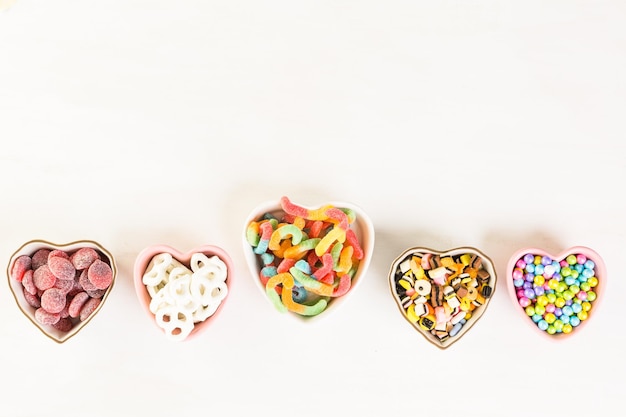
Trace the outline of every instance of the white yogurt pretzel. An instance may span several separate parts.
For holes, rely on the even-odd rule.
[[[202,322],[214,314],[228,292],[228,288],[226,284],[227,272],[226,264],[217,256],[208,257],[204,254],[198,253],[193,254],[190,262],[191,270],[173,258],[170,254],[162,253],[154,257],[149,264],[148,272],[144,274],[143,281],[151,297],[150,310],[155,316],[157,323],[165,332],[168,337],[174,340],[182,340],[192,331],[195,323]]]
[[[216,279],[220,281],[225,281],[227,276],[227,266],[219,257],[215,255],[209,258],[205,254],[201,253],[196,253],[192,255],[190,263],[191,268],[194,273],[205,271],[210,271],[210,273],[216,275],[211,279]]]
[[[169,275],[174,268],[183,268],[189,270],[184,265],[172,257],[172,255],[168,253],[160,253],[153,257],[148,266],[142,278],[143,283],[147,286],[151,286],[155,287],[158,286],[164,282],[166,283]],[[189,271],[190,274],[193,271]]]
[[[193,316],[191,312],[181,310],[175,306],[170,305],[160,307],[155,314],[157,325],[163,329],[168,337],[174,340],[183,340],[190,334],[194,327]]]

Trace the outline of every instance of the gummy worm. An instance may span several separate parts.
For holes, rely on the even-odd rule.
[[[280,247],[280,241],[285,239],[290,236],[292,245],[296,245],[299,244],[303,237],[303,233],[301,229],[292,224],[286,224],[281,226],[274,230],[270,238],[269,243],[269,250],[278,250]]]
[[[260,223],[259,227],[261,231],[261,235],[260,240],[258,246],[254,249],[254,253],[260,255],[267,251],[270,239],[273,233],[273,225],[268,221]]]
[[[293,288],[295,284],[294,277],[288,273],[282,273],[271,278],[266,285],[266,292],[278,310],[282,312],[288,310],[301,315],[308,316],[313,316],[322,312],[327,307],[327,301],[323,299],[318,300],[315,304],[310,306],[298,303],[293,300]],[[282,284],[282,293],[280,299],[275,289],[278,284]]]
[[[290,201],[288,197],[284,196],[280,199],[281,208],[288,214],[304,218],[308,218],[308,210],[300,206],[294,204]]]
[[[323,277],[330,273],[333,268],[333,256],[329,253],[325,253],[321,258],[322,262],[322,266],[313,273],[312,277],[319,281]]]
[[[345,230],[337,227],[334,227],[330,232],[325,235],[315,249],[316,254],[321,257],[329,248],[333,242],[337,241],[343,243],[346,238],[346,234]]]
[[[350,246],[354,247],[354,255],[353,253],[354,258],[361,260],[363,258],[364,254],[356,235],[353,229],[347,229],[346,232],[346,240]]]
[[[259,231],[259,226],[258,222],[257,222],[252,221],[248,226],[246,232],[246,237],[248,242],[251,246],[256,247],[259,243],[260,238]]]
[[[336,271],[338,275],[342,275],[348,272],[352,266],[352,262],[353,246],[345,246],[342,250],[340,256],[338,264]]]
[[[274,255],[279,258],[284,258],[285,256],[284,255],[285,251],[292,247],[291,241],[288,239],[284,240],[280,243],[280,248],[273,251]]]
[[[348,218],[345,212],[338,208],[330,208],[325,212],[329,219],[335,220],[340,228],[344,230],[348,229],[349,225],[348,224]]]
[[[310,274],[311,272],[311,268],[309,264],[304,260],[298,260],[294,265],[294,267],[303,272],[306,274]]]
[[[301,271],[294,267],[291,267],[290,272],[294,279],[298,281],[305,289],[321,296],[337,297],[346,293],[350,287],[351,279],[350,275],[346,274],[341,277],[339,284],[336,288],[332,285],[322,283],[307,275]]]
[[[282,209],[288,214],[310,220],[324,220],[328,219],[327,215],[324,213],[329,209],[333,207],[332,205],[327,205],[318,209],[314,210],[310,210],[292,203],[286,196],[283,196],[280,201]]]
[[[302,257],[310,250],[314,249],[320,244],[321,240],[320,238],[313,238],[311,239],[307,239],[294,246],[291,247],[284,251],[284,258],[300,259]]]
[[[312,223],[309,229],[309,236],[313,238],[319,237],[324,226],[324,222],[319,220],[312,222]]]
[[[342,210],[346,215],[348,219],[348,223],[351,224],[356,220],[356,213],[354,210],[347,208],[343,208],[339,209]]]
[[[340,254],[343,248],[343,243],[337,242],[338,243],[334,244],[330,252],[331,255],[333,259],[333,268],[337,268],[339,260]]]
[[[277,267],[277,272],[280,273],[288,272],[290,268],[294,266],[297,260],[288,258],[283,258]]]

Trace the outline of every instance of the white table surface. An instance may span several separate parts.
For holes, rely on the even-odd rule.
[[[26,241],[38,238],[60,243],[81,239],[97,240],[114,254],[120,273],[103,309],[76,337],[60,345],[45,337],[18,311],[5,278],[0,287],[2,389],[0,415],[12,416],[217,415],[365,415],[580,416],[621,414],[626,382],[624,303],[626,141],[626,7],[623,1],[170,1],[148,0],[110,1],[19,0],[0,15],[0,190],[2,201],[0,252],[5,262]],[[342,200],[359,206],[371,217],[376,233],[374,253],[368,274],[343,306],[326,319],[307,326],[278,313],[261,294],[246,269],[241,239],[245,216],[258,204],[285,195],[306,206]],[[443,250],[461,246],[477,246],[494,260],[500,281],[485,316],[460,340],[446,351],[431,345],[403,319],[391,296],[386,276],[395,257],[413,245]],[[135,256],[146,246],[162,242],[185,251],[202,244],[214,244],[229,252],[236,266],[230,296],[219,318],[204,335],[182,343],[171,342],[157,331],[139,305],[131,280]],[[529,329],[507,296],[504,276],[508,259],[519,247],[536,246],[555,253],[577,244],[593,248],[603,257],[608,269],[607,291],[580,335],[554,344]]]

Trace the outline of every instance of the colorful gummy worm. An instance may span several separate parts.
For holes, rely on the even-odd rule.
[[[547,256],[541,256],[528,253],[517,260],[512,276],[517,298],[520,305],[526,313],[539,328],[551,335],[566,334],[571,333],[580,323],[588,318],[593,302],[597,296],[594,290],[598,284],[598,279],[595,272],[595,263],[582,254],[571,254],[559,262]]]
[[[267,212],[261,219],[249,223],[246,230],[246,239],[262,263],[259,276],[269,298],[277,309],[282,312],[288,311],[304,316],[315,316],[324,311],[331,299],[342,296],[350,290],[354,275],[364,254],[357,237],[351,226],[357,219],[354,210],[327,205],[313,210],[298,206],[283,196],[279,202],[284,213],[279,217]]]
[[[416,252],[404,257],[395,269],[395,292],[408,320],[426,332],[430,332],[438,341],[443,342],[458,335],[463,327],[473,316],[475,310],[485,305],[488,298],[492,295],[495,278],[484,268],[482,258],[476,254],[466,253],[454,256],[441,256],[437,254]]]

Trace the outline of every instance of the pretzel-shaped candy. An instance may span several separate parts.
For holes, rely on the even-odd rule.
[[[166,305],[159,308],[155,314],[155,318],[158,326],[162,328],[171,339],[175,340],[182,340],[188,336],[194,328],[193,313],[188,311],[182,310],[173,305]]]
[[[226,284],[227,274],[227,265],[217,256],[208,257],[202,253],[193,254],[190,261],[191,270],[167,253],[162,253],[154,257],[149,264],[148,272],[144,274],[143,281],[152,298],[149,306],[150,310],[154,315],[158,326],[162,328],[168,337],[174,340],[182,340],[193,330],[195,323],[203,321],[214,314],[228,292],[228,288]]]
[[[171,254],[167,253],[162,253],[153,257],[148,266],[147,271],[143,276],[142,280],[145,285],[156,287],[162,283],[167,281],[167,275],[171,273],[172,269],[176,267],[180,267],[185,268],[185,266],[173,258]]]

